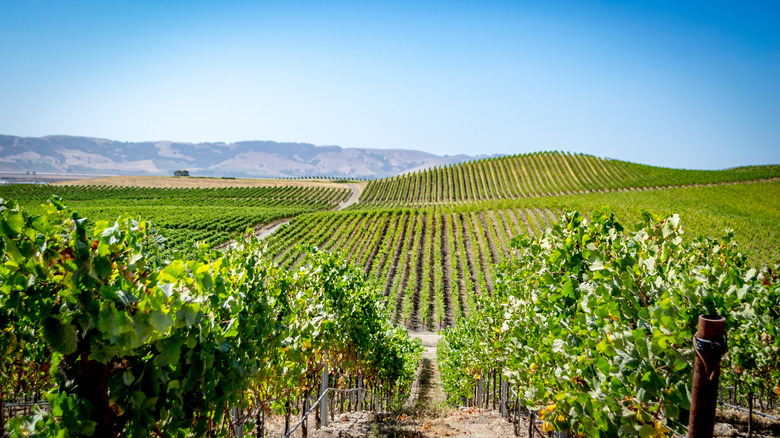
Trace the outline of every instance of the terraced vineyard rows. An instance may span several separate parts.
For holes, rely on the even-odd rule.
[[[344,253],[350,261],[364,268],[374,282],[380,284],[396,321],[414,329],[426,328],[434,330],[451,325],[473,308],[476,297],[492,293],[495,287],[494,265],[509,254],[510,240],[519,235],[538,235],[551,225],[565,209],[577,209],[586,215],[605,206],[611,208],[627,223],[638,221],[645,209],[660,214],[679,213],[686,221],[686,233],[690,236],[706,235],[716,237],[722,235],[726,227],[733,228],[753,261],[766,263],[777,257],[780,238],[780,181],[758,183],[631,192],[600,193],[516,200],[458,206],[437,206],[413,209],[367,209],[302,215],[267,239],[268,250],[282,266],[295,267],[300,265],[300,250],[295,248],[296,243]]]
[[[780,166],[759,166],[718,171],[685,170],[662,168],[615,160],[598,158],[588,155],[553,152],[545,152],[486,159],[437,168],[370,182],[360,199],[362,205],[387,206],[441,203],[445,204],[504,199],[511,199],[645,188],[706,184],[774,178],[780,177]]]

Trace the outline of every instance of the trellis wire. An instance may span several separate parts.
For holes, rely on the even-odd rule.
[[[295,424],[295,426],[291,428],[289,432],[283,437],[286,438],[290,437],[295,430],[305,421],[308,419],[308,415],[315,409],[327,394],[327,393],[333,389],[327,388],[321,395],[317,400],[305,414],[299,422]]]
[[[739,410],[743,412],[750,413],[748,409],[723,402],[723,401],[719,400],[718,403],[719,404],[730,408]],[[758,411],[754,410],[753,409],[752,414],[778,421],[780,421],[780,418]]]
[[[671,433],[676,437],[685,438],[687,437],[688,428],[680,423],[672,419],[667,417],[663,417],[668,422],[674,423],[682,428],[686,433],[686,435],[681,434],[678,432],[670,428]],[[539,430],[537,426],[534,421],[535,416],[535,412],[529,410],[529,427],[532,431],[537,432],[543,435],[543,432]],[[519,397],[516,391],[510,385],[509,392],[513,398],[517,399]],[[763,415],[774,419],[774,417],[763,414]],[[731,406],[725,403],[719,402],[724,405]],[[738,407],[734,408],[742,409]]]
[[[326,388],[323,393],[311,407],[302,417],[290,430],[283,438],[289,438],[294,432],[303,422],[307,420],[308,416],[313,412],[316,406],[321,402],[328,392],[345,392],[343,393],[356,392],[362,390],[367,394],[370,394],[378,397],[386,401],[390,398],[379,395],[372,391],[368,390],[364,390],[360,388],[340,389],[336,388]]]

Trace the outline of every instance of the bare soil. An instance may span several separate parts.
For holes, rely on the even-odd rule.
[[[396,276],[401,252],[405,242],[406,230],[408,229],[409,225],[410,214],[406,213],[404,216],[403,222],[400,229],[400,234],[391,260],[390,261],[391,264],[389,268],[386,285],[384,293],[385,296],[389,296],[393,284]],[[384,265],[379,268],[384,268]]]
[[[384,242],[387,232],[389,226],[393,218],[389,217],[384,221],[381,233],[376,245],[372,248],[367,260],[366,261],[366,267],[365,271],[368,273],[372,272],[374,261],[377,254]],[[394,227],[397,226],[397,217],[393,225]],[[380,269],[383,265],[383,262],[380,266]]]
[[[465,232],[461,235],[466,249],[466,259],[467,265],[471,278],[474,291],[477,296],[481,295],[481,289],[477,279],[476,268],[474,258],[474,251],[470,234]],[[462,230],[468,230],[465,213],[460,213],[460,219]]]
[[[491,259],[493,264],[497,264],[500,259],[495,243],[489,230],[490,225],[488,221],[484,211],[480,211],[478,215],[479,221],[481,222],[482,228],[484,232],[484,239],[486,240],[491,255]]]
[[[506,254],[508,251],[508,246],[504,236],[506,232],[507,220],[503,214],[503,210],[491,210],[485,213],[488,217],[487,222],[495,231],[499,246],[502,254]]]
[[[359,264],[364,260],[364,256],[369,247],[371,242],[376,242],[372,249],[378,250],[379,247],[384,236],[384,230],[386,230],[388,219],[380,220],[376,219],[369,233],[367,229],[366,232],[367,242],[360,242],[357,244],[360,248],[358,253],[355,259],[355,263]],[[378,239],[374,238],[381,226],[383,230],[380,234]],[[367,260],[363,263],[363,267],[367,266]],[[365,272],[370,272],[366,268]],[[378,219],[381,216],[377,216]]]
[[[512,209],[505,210],[505,215],[510,219],[512,226],[512,235],[515,236],[521,234],[523,234],[523,230],[518,221],[517,216]]]
[[[339,250],[346,251],[346,259],[352,263],[353,263],[353,255],[356,248],[358,246],[362,243],[364,237],[369,228],[365,223],[370,219],[368,215],[364,215],[359,221],[351,233],[339,247]]]
[[[528,217],[527,211],[521,208],[517,210],[517,217],[522,223],[525,228],[525,233],[521,233],[527,236],[533,236],[537,234],[532,226]]]
[[[428,259],[429,268],[428,275],[428,319],[425,323],[427,330],[435,330],[437,298],[436,293],[436,259],[434,256],[434,248],[436,248],[436,240],[441,232],[438,222],[441,220],[441,215],[437,212],[433,214],[431,224],[432,229],[430,233],[429,249],[426,252]],[[442,322],[439,321],[439,330]]]
[[[464,262],[461,253],[461,243],[458,233],[453,232],[452,235],[454,241],[453,246],[455,250],[455,264],[457,276],[458,302],[460,314],[465,316],[468,310],[467,305],[465,275]],[[457,217],[455,213],[451,213],[450,217],[454,228],[456,225]],[[454,313],[453,315],[453,322],[454,320]]]
[[[335,421],[317,431],[310,422],[309,436],[317,438],[398,437],[420,438],[435,437],[485,438],[490,437],[505,438],[514,437],[514,425],[501,417],[497,411],[472,408],[451,409],[442,407],[446,397],[441,389],[440,378],[436,361],[436,347],[441,336],[431,332],[410,332],[411,337],[421,338],[425,349],[412,390],[412,395],[403,410],[396,412],[386,412],[374,413],[366,411],[347,413],[336,416]],[[283,429],[284,419],[280,417],[274,421],[269,421],[272,436],[280,436]],[[521,422],[520,429],[521,437],[527,437],[527,426]],[[292,436],[301,437],[300,432]]]
[[[470,217],[473,228],[477,241],[477,251],[475,251],[478,260],[479,267],[484,274],[486,290],[489,295],[493,295],[494,289],[492,280],[488,266],[489,262],[485,253],[485,246],[482,240],[486,239],[489,245],[491,241],[487,234],[487,230],[483,229],[484,233],[480,233],[477,224],[478,220],[476,213],[471,212]],[[493,263],[498,263],[497,258]],[[492,250],[496,250],[494,246]]]
[[[448,221],[448,216],[442,215],[440,219],[440,225],[441,247],[443,252],[442,257],[442,276],[443,302],[445,307],[444,312],[444,319],[443,324],[446,328],[452,326],[454,321],[454,312],[452,304],[451,268],[451,257],[449,240]]]
[[[412,330],[417,330],[421,329],[420,310],[421,301],[420,297],[423,284],[423,280],[425,256],[425,240],[427,225],[427,215],[423,214],[420,219],[422,223],[421,231],[418,237],[418,244],[417,257],[414,276],[416,281],[414,290],[412,293],[412,311],[406,326]]]

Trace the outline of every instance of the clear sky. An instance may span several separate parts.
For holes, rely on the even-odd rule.
[[[289,141],[348,147],[419,149],[439,154],[509,154],[548,150],[579,152],[661,166],[714,169],[746,164],[780,164],[780,1],[513,1],[196,1],[72,1],[0,0],[0,134],[26,136],[63,134],[102,137],[124,141],[167,140],[194,142],[256,140]]]

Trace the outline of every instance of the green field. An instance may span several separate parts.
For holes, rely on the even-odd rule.
[[[780,181],[758,183],[585,194],[428,207],[359,210],[353,207],[350,211],[310,214],[299,217],[267,239],[270,254],[283,266],[295,268],[301,263],[301,252],[293,247],[296,243],[342,252],[351,262],[363,267],[372,279],[383,288],[397,321],[414,328],[438,329],[450,325],[467,312],[476,296],[493,291],[494,266],[509,254],[509,242],[517,235],[538,235],[557,219],[564,210],[578,210],[587,215],[595,209],[610,208],[627,224],[640,220],[643,210],[660,216],[677,213],[681,216],[687,237],[702,236],[720,237],[728,227],[735,231],[737,241],[753,263],[769,263],[777,260],[780,232]]]

